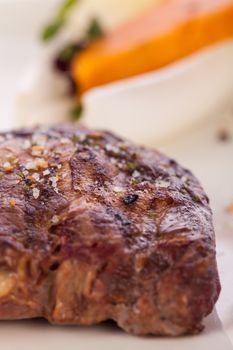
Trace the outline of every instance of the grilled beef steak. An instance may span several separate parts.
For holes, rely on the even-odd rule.
[[[196,333],[202,329],[202,319],[211,312],[219,294],[220,288],[215,256],[215,241],[211,213],[205,193],[193,175],[175,162],[156,151],[138,147],[107,132],[97,132],[67,124],[46,129],[38,128],[0,134],[0,319],[19,319],[37,317],[44,317],[52,323],[90,325],[109,319],[115,320],[125,331],[136,334],[180,335],[186,333]]]

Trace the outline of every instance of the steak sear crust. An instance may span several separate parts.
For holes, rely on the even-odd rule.
[[[92,131],[69,123],[48,128],[25,129],[0,134],[0,319],[18,319],[43,317],[55,324],[67,324],[90,325],[109,319],[115,320],[119,326],[127,332],[140,335],[147,334],[170,335],[193,334],[202,330],[202,321],[212,310],[220,292],[220,288],[215,255],[215,240],[211,212],[207,197],[199,183],[191,173],[159,152],[134,145],[108,132]]]

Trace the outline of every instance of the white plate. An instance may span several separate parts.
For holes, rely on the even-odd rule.
[[[233,163],[232,159],[233,149],[233,141],[221,144],[216,138],[217,128],[223,116],[219,115],[216,119],[211,118],[202,123],[199,128],[193,129],[183,134],[182,138],[171,140],[163,145],[164,150],[183,164],[193,170],[202,182],[210,197],[214,213],[217,238],[218,256],[218,261],[223,289],[215,312],[205,321],[206,329],[202,334],[192,337],[183,337],[174,339],[153,337],[145,338],[133,337],[125,334],[116,328],[108,325],[103,325],[89,328],[77,327],[53,327],[42,321],[4,322],[0,322],[1,349],[6,350],[53,349],[62,350],[67,349],[71,350],[76,349],[126,349],[130,348],[139,349],[172,349],[187,350],[198,349],[203,350],[208,348],[225,350],[232,349],[233,339],[233,276],[232,272],[233,260],[233,216],[224,212],[224,207],[233,202]],[[2,129],[14,126],[16,122],[13,117],[13,102],[16,95],[18,81],[26,68],[35,58],[39,52],[40,48],[36,43],[36,33],[38,29],[38,24],[46,15],[47,11],[42,5],[42,1],[40,7],[30,6],[31,0],[0,0],[0,125]],[[233,126],[232,117],[226,121],[229,128]],[[52,6],[49,1],[46,1],[46,7]],[[150,111],[145,109],[145,115]],[[38,22],[34,20],[36,15]]]

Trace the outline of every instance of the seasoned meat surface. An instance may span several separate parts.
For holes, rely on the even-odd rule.
[[[215,254],[215,239],[208,199],[199,183],[190,172],[157,151],[136,146],[108,132],[93,131],[70,124],[45,128],[27,129],[0,134],[0,319],[20,319],[36,317],[43,317],[56,324],[68,324],[91,325],[109,319],[115,320],[125,331],[136,334],[176,335],[200,332],[203,318],[210,313],[218,297],[220,290]]]

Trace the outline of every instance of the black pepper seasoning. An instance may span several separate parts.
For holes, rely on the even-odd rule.
[[[127,195],[127,196],[123,198],[123,202],[125,205],[129,205],[134,203],[138,200],[139,196],[136,194],[131,194]]]

